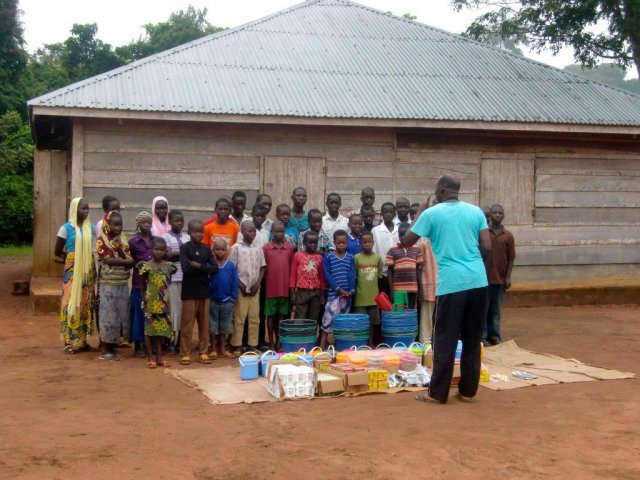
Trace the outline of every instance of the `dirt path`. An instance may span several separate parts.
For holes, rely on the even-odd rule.
[[[41,479],[109,478],[142,479],[303,479],[482,478],[588,478],[640,479],[640,379],[526,388],[502,393],[480,389],[478,402],[469,406],[453,400],[444,407],[417,403],[410,394],[234,406],[211,406],[203,396],[158,370],[147,371],[142,360],[127,358],[120,362],[101,362],[95,353],[67,357],[61,353],[55,316],[35,317],[27,315],[27,298],[10,296],[11,281],[25,274],[30,260],[2,260],[0,267],[0,386],[0,478]],[[640,309],[633,307],[507,309],[503,323],[505,338],[514,338],[524,348],[575,358],[596,365],[640,373]]]

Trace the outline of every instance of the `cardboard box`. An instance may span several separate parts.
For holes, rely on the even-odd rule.
[[[336,395],[344,392],[345,390],[343,379],[324,371],[320,371],[316,369],[316,392],[318,396]]]
[[[433,349],[432,351],[431,349],[424,352],[422,362],[423,366],[424,366],[430,370],[432,370],[433,366]]]
[[[452,380],[451,386],[457,386],[460,380],[461,372],[459,363],[455,363],[454,366]]]
[[[365,370],[356,372],[345,373],[338,370],[329,369],[325,368],[323,371],[339,378],[343,381],[344,389],[347,393],[360,393],[368,390],[369,378],[369,372]]]
[[[310,398],[314,396],[316,388],[315,371],[307,366],[302,362],[275,361],[269,363],[267,371],[267,390],[269,394],[278,399]],[[285,376],[282,371],[290,366],[305,367],[311,372],[303,373],[302,368],[300,372],[294,371],[289,371]],[[305,377],[310,373],[311,379]],[[303,376],[306,378],[297,378]]]
[[[332,362],[332,358],[330,354],[325,352],[319,354],[314,357],[313,366],[314,368],[318,370],[322,370],[322,367],[326,365],[330,365]]]

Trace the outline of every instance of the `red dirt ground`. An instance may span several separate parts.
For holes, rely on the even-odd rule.
[[[228,406],[211,406],[204,396],[160,371],[144,369],[144,360],[126,358],[119,362],[100,362],[97,353],[63,356],[55,316],[34,317],[27,314],[27,297],[10,296],[11,281],[28,275],[29,259],[2,259],[0,266],[0,322],[2,326],[0,372],[0,478],[69,479],[81,478],[190,479],[306,479],[481,478],[640,479],[640,379],[534,387],[498,393],[481,388],[475,404],[461,404],[452,397],[448,405],[428,405],[416,402],[411,394]],[[525,348],[575,358],[596,365],[640,373],[640,317],[638,307],[601,307],[509,309],[504,312],[504,334]],[[208,367],[198,365],[188,368],[215,368],[221,360]]]

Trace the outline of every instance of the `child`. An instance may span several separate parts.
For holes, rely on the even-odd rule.
[[[151,233],[155,236],[162,236],[170,230],[170,226],[167,220],[167,216],[170,211],[168,201],[164,196],[158,196],[153,199],[151,208],[152,214],[152,222]]]
[[[378,254],[384,260],[390,248],[394,247],[398,242],[398,228],[394,221],[396,213],[396,208],[393,203],[387,202],[382,205],[381,212],[383,222],[372,230],[374,241],[374,252]],[[386,293],[390,293],[387,266],[385,265],[383,269],[383,279],[381,283],[381,289]]]
[[[398,225],[402,223],[411,223],[411,220],[409,216],[410,212],[410,201],[405,197],[399,197],[396,201],[395,205],[397,214],[394,220],[394,224]]]
[[[255,225],[256,231],[256,237],[253,242],[260,248],[261,248],[269,242],[270,236],[270,230],[265,230],[264,225],[266,218],[266,211],[265,207],[260,204],[255,204],[252,209],[252,214],[251,219]],[[243,240],[242,232],[238,236],[238,242]]]
[[[144,331],[145,316],[142,307],[142,279],[137,269],[133,269],[132,286],[130,298],[130,327],[129,342],[133,341],[135,346],[133,356],[137,358],[144,358],[145,354],[142,347],[145,342]],[[129,246],[130,252],[135,264],[151,260],[152,241],[153,237],[151,233],[152,217],[148,212],[142,211],[136,217],[136,235],[129,239]]]
[[[294,227],[290,225],[291,213],[290,207],[286,204],[281,204],[276,207],[276,218],[284,224],[285,230],[284,241],[289,244],[295,249],[297,249],[298,240],[299,234],[298,230]],[[271,238],[273,241],[273,234]]]
[[[285,226],[281,221],[277,220],[272,223],[271,233],[273,240],[263,247],[266,264],[265,275],[265,302],[264,313],[266,317],[267,329],[270,349],[275,351],[278,347],[278,331],[279,321],[284,318],[288,318],[290,313],[289,286],[290,268],[294,253],[294,249],[290,244],[285,242]]]
[[[431,342],[432,337],[433,323],[436,301],[435,293],[437,282],[437,264],[432,249],[430,240],[426,237],[422,237],[417,246],[421,249],[424,259],[422,271],[422,287],[421,294],[419,299],[421,303],[419,314],[420,325],[419,332],[419,339],[420,343]]]
[[[378,308],[375,299],[379,292],[379,282],[383,275],[383,263],[382,259],[378,254],[373,252],[374,241],[372,233],[366,232],[361,235],[362,253],[355,255],[354,259],[356,274],[356,290],[354,302],[354,313],[367,314],[370,320],[370,337],[369,346],[373,347],[376,344],[375,339],[380,338],[380,317]]]
[[[360,236],[362,232],[363,228],[363,220],[361,215],[357,214],[351,214],[349,218],[349,224],[350,232],[348,235],[347,252],[354,256],[362,251],[362,248],[360,242]]]
[[[413,223],[416,219],[417,212],[420,206],[420,203],[415,203],[411,204],[409,212],[411,222],[409,223]]]
[[[327,195],[326,200],[327,213],[322,217],[322,228],[332,239],[334,233],[338,230],[348,230],[348,219],[339,213],[340,208],[342,204],[341,201],[341,197],[338,193],[332,192]]]
[[[511,273],[516,256],[514,236],[501,224],[504,218],[504,209],[500,204],[491,205],[489,231],[492,243],[492,248],[485,261],[489,286],[489,306],[486,324],[483,329],[482,342],[486,345],[495,345],[501,343],[500,321],[501,317],[501,309],[505,293],[511,286]]]
[[[120,211],[120,204],[119,200],[115,197],[110,195],[105,195],[102,200],[102,207],[104,212],[104,216],[96,223],[95,228],[95,238],[98,239],[102,232],[102,226],[109,212],[114,211]]]
[[[323,219],[322,213],[317,209],[312,209],[308,211],[309,229],[302,232],[298,240],[298,251],[305,251],[303,239],[306,232],[311,231],[315,232],[318,236],[318,244],[317,251],[324,256],[327,253],[335,248],[331,238],[326,232],[322,230]]]
[[[318,234],[312,231],[307,231],[304,236],[305,251],[295,253],[291,266],[289,286],[291,303],[293,307],[295,318],[304,318],[319,321],[322,309],[325,286],[323,267],[323,257],[317,252]]]
[[[233,311],[238,295],[238,274],[234,264],[227,257],[227,244],[223,239],[219,238],[214,241],[213,252],[215,261],[218,266],[218,271],[210,276],[210,290],[211,296],[209,316],[210,346],[209,357],[215,361],[219,355],[230,359],[233,355],[225,349],[226,336],[233,333]]]
[[[336,314],[348,313],[351,307],[352,297],[355,292],[355,270],[354,257],[346,251],[348,234],[343,230],[338,230],[334,233],[335,251],[329,252],[324,258],[323,267],[325,280],[328,287],[328,294],[321,326],[321,338],[320,347],[324,350],[327,346],[328,334],[332,333],[333,329],[333,319]]]
[[[303,211],[307,201],[307,190],[303,187],[298,187],[293,190],[291,198],[293,204],[292,213],[290,220],[290,226],[296,229],[300,233],[309,229],[310,227],[308,217],[308,212]]]
[[[169,288],[169,295],[171,303],[171,321],[173,332],[173,344],[169,346],[169,353],[178,353],[179,347],[179,337],[182,308],[181,294],[183,274],[180,263],[180,249],[181,245],[189,241],[189,236],[182,231],[184,226],[184,216],[180,210],[171,210],[168,215],[171,229],[162,236],[167,245],[167,260],[172,262],[176,268],[176,273],[172,276]]]
[[[209,339],[209,324],[208,319],[210,292],[209,275],[217,272],[218,266],[214,261],[212,251],[201,242],[204,235],[202,220],[191,220],[188,225],[189,242],[183,244],[180,248],[180,260],[183,276],[181,295],[182,305],[180,340],[180,364],[185,365],[191,364],[191,348],[194,324],[197,322],[198,327],[199,363],[209,364],[210,360],[207,354]]]
[[[164,261],[167,251],[166,243],[162,237],[154,237],[152,241],[152,259],[148,262],[141,262],[136,265],[136,269],[142,278],[143,306],[145,317],[144,331],[147,356],[147,367],[153,369],[159,367],[170,367],[169,363],[162,359],[162,338],[171,338],[172,334],[170,315],[170,300],[168,288],[171,281],[171,276],[177,269],[172,263]],[[152,338],[155,345],[155,360],[152,360]]]
[[[102,349],[101,359],[108,360],[120,360],[121,355],[114,350],[121,336],[129,337],[129,290],[128,286],[129,272],[134,262],[129,250],[129,245],[122,230],[123,224],[121,215],[116,211],[111,211],[107,215],[102,227],[102,232],[96,243],[96,248],[99,259],[98,288],[99,329]]]
[[[367,231],[371,232],[375,225],[374,224],[375,214],[376,214],[375,210],[372,206],[368,205],[363,205],[360,210],[361,215],[363,220],[363,231]]]
[[[247,198],[245,193],[241,191],[236,191],[232,194],[231,201],[231,220],[236,223],[239,227],[243,221],[252,219],[251,217],[245,213]],[[231,245],[228,246],[231,248]]]
[[[96,328],[96,322],[94,310],[95,296],[94,290],[95,284],[95,265],[91,248],[94,229],[89,220],[89,204],[82,198],[76,197],[70,203],[68,222],[62,225],[57,233],[56,243],[54,250],[54,261],[64,264],[63,287],[60,316],[60,335],[64,343],[64,352],[72,354],[92,350],[86,341],[88,335],[92,335]]]
[[[266,265],[263,250],[254,241],[256,234],[256,228],[251,220],[245,220],[241,226],[241,232],[244,240],[235,244],[232,248],[229,257],[238,270],[239,286],[240,290],[234,311],[233,335],[231,341],[234,356],[239,356],[242,345],[245,320],[248,320],[248,348],[258,353],[259,333],[259,315],[260,311],[259,298],[259,292]]]
[[[257,196],[255,203],[257,205],[262,205],[265,209],[265,220],[263,224],[263,228],[270,233],[273,222],[268,216],[272,208],[273,201],[270,195],[263,193]]]
[[[399,243],[388,251],[385,263],[389,270],[388,274],[390,293],[392,300],[395,291],[406,291],[408,296],[407,309],[416,309],[416,299],[418,291],[422,288],[421,283],[421,272],[424,259],[422,252],[414,246],[410,247],[404,247],[401,242],[404,236],[411,226],[407,223],[402,223],[398,228]]]
[[[211,248],[213,247],[213,243],[216,238],[222,238],[227,244],[230,249],[236,241],[240,230],[239,224],[230,219],[231,209],[231,203],[226,197],[221,197],[215,202],[216,220],[204,227],[204,232],[203,243]]]

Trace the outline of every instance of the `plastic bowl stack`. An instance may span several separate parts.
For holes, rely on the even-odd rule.
[[[382,312],[382,334],[386,343],[392,345],[399,342],[409,345],[415,341],[418,331],[417,311],[415,310],[405,310],[394,312]]]
[[[369,335],[370,321],[368,315],[364,314],[336,314],[333,320],[333,333],[336,343],[336,350],[344,350],[354,346],[358,347],[366,345],[369,339]]]
[[[295,352],[302,349],[306,350],[310,350],[316,345],[317,335],[317,325],[316,321],[308,319],[289,319],[280,321],[279,326],[280,343],[284,352]]]

